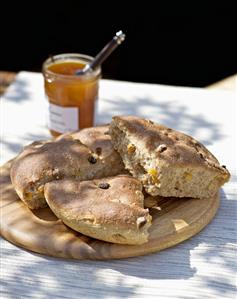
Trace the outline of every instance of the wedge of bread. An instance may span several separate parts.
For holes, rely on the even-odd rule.
[[[60,181],[54,181],[50,182],[45,185],[45,195],[48,205],[58,218],[71,228],[88,236],[109,242],[125,244],[142,244],[148,241],[148,229],[151,224],[151,218],[148,209],[144,209],[142,186],[138,180],[130,176],[120,175],[120,176],[80,182],[74,179],[64,179]]]
[[[159,195],[166,197],[172,196],[177,197],[184,197],[203,198],[210,197],[216,194],[221,186],[228,181],[230,175],[225,166],[220,166],[218,161],[200,142],[189,136],[148,120],[133,116],[115,116],[111,123],[109,133],[112,139],[112,143],[121,156],[126,167],[132,175],[140,180],[145,188],[146,192],[153,196]]]

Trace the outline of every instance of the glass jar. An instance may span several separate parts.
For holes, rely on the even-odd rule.
[[[94,125],[95,112],[98,98],[99,82],[101,75],[101,68],[99,68],[86,74],[78,75],[75,74],[77,70],[81,69],[93,60],[93,57],[81,54],[60,54],[48,58],[43,64],[43,70],[45,93],[48,99],[49,106],[48,113],[48,126],[50,131],[53,136],[57,136],[63,133],[79,130],[83,128],[90,127]]]

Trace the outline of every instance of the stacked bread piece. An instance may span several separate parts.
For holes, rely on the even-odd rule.
[[[200,143],[191,137],[147,120],[132,116],[118,116],[113,118],[111,125],[85,129],[75,133],[65,134],[53,140],[35,142],[25,148],[13,162],[11,169],[11,177],[12,183],[18,195],[30,209],[37,209],[48,205],[58,218],[71,228],[88,236],[109,242],[125,244],[142,244],[148,241],[148,232],[152,219],[148,209],[144,207],[144,198],[145,190],[150,196],[177,197],[188,197],[204,199],[215,195],[223,184],[228,181],[230,175],[226,168],[220,165],[216,158]]]

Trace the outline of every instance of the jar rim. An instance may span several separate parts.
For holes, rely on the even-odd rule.
[[[101,67],[96,68],[96,69],[91,72],[84,74],[78,75],[74,75],[62,74],[56,73],[48,69],[49,66],[58,62],[67,61],[80,61],[85,63],[89,63],[93,61],[94,57],[88,55],[77,53],[61,53],[63,54],[59,54],[53,55],[46,59],[43,63],[42,67],[42,71],[43,75],[47,74],[48,75],[55,76],[63,79],[79,79],[79,80],[83,79],[87,79],[91,77],[95,77],[100,76],[101,72]]]

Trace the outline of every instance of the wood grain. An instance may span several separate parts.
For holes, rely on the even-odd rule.
[[[5,93],[6,90],[10,84],[12,84],[15,79],[16,75],[16,73],[12,72],[0,71],[0,95],[4,93]]]
[[[1,175],[0,180],[1,197],[0,202],[0,211],[1,215],[0,223],[1,235],[9,241],[19,246],[35,252],[57,257],[81,259],[117,259],[143,255],[162,250],[175,245],[195,235],[207,225],[215,215],[219,205],[219,196],[203,200],[193,199],[178,199],[170,198],[165,200],[161,199],[158,204],[162,210],[151,209],[153,220],[152,226],[149,230],[150,236],[147,244],[136,246],[120,245],[99,241],[85,236],[72,230],[66,226],[58,219],[54,215],[49,208],[37,210],[33,212],[26,207],[16,194],[10,180],[9,173],[11,163],[10,161],[0,168]]]

